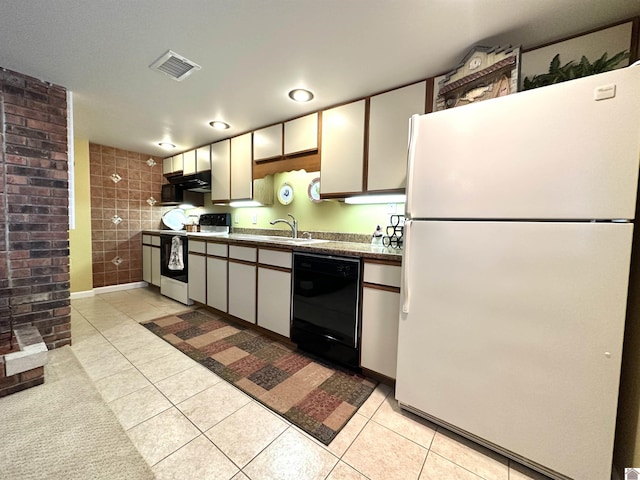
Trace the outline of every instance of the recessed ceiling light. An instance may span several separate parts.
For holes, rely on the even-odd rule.
[[[213,121],[209,123],[210,126],[216,129],[223,130],[229,129],[230,127],[231,126],[227,123],[222,121]]]
[[[307,102],[313,99],[315,97],[311,91],[303,89],[294,89],[289,92],[289,97],[293,100],[299,102]]]
[[[168,142],[159,142],[158,145],[167,150],[172,149],[176,147],[176,145]]]

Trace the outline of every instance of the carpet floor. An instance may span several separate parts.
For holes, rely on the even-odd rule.
[[[165,317],[144,324],[144,326],[198,362],[319,440],[328,445],[373,391],[377,383],[360,375],[342,370],[292,349],[285,345],[255,331],[226,321],[207,311],[198,310]]]
[[[153,479],[154,475],[125,432],[114,414],[109,408],[76,358],[70,347],[63,347],[49,352],[49,362],[45,367],[45,383],[0,399],[0,436],[2,443],[0,450],[0,477],[8,479],[32,480],[41,479],[101,479],[108,480]]]

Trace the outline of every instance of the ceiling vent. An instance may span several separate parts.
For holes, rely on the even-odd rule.
[[[192,73],[201,69],[200,66],[186,58],[170,50],[169,50],[148,67],[166,75],[177,81],[181,81],[187,77]]]

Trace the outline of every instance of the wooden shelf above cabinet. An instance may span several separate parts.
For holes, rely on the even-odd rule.
[[[320,155],[318,151],[316,151],[274,159],[266,161],[265,160],[258,162],[254,161],[253,170],[253,179],[258,179],[271,174],[292,171],[300,170],[304,169],[308,172],[315,172],[320,170]]]

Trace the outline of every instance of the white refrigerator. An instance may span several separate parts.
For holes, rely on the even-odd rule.
[[[610,479],[640,155],[640,66],[628,68],[426,115],[415,115],[411,120],[396,393],[400,406],[558,479],[601,480]]]

